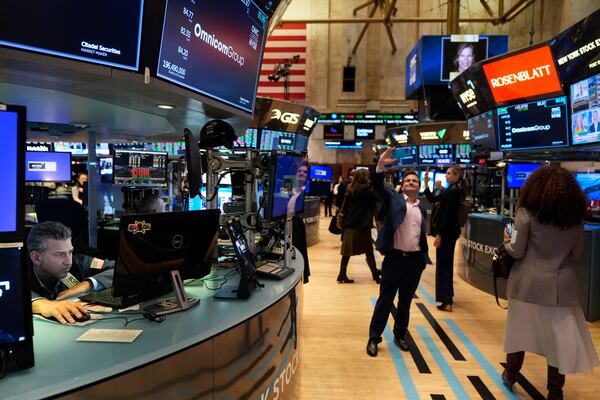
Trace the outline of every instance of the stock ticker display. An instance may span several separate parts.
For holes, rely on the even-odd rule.
[[[166,185],[166,168],[168,157],[166,153],[124,150],[115,150],[113,169],[114,184],[122,185],[141,186],[162,186]]]

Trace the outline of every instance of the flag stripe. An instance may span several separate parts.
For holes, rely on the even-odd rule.
[[[258,95],[281,99],[284,99],[284,77],[281,76],[278,82],[268,80],[268,76],[273,75],[278,67],[283,67],[286,60],[290,61],[294,56],[299,55],[300,57],[297,62],[292,64],[289,69],[288,84],[289,99],[294,100],[301,101],[306,99],[306,67],[307,33],[306,24],[286,24],[281,26],[276,27],[267,40],[260,72],[260,77],[258,85]]]

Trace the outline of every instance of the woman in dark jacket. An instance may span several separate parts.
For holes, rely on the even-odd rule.
[[[372,242],[371,231],[373,224],[373,214],[375,207],[376,196],[371,188],[370,173],[368,170],[357,170],[347,188],[345,203],[342,208],[343,216],[343,227],[341,253],[342,257],[341,261],[340,270],[337,280],[340,283],[354,283],[354,280],[348,278],[347,273],[347,267],[350,257],[355,255],[366,254],[367,263],[371,271],[372,276],[376,283],[380,283],[380,272],[376,267]]]
[[[440,203],[435,218],[432,222],[432,235],[435,235],[434,246],[436,250],[436,301],[441,302],[437,309],[444,311],[452,311],[453,297],[453,265],[455,245],[460,233],[459,213],[464,196],[463,179],[463,173],[460,167],[452,166],[447,169],[446,179],[450,186],[447,190],[437,195],[432,194],[428,187],[429,177],[427,173],[424,179],[426,188],[424,194],[432,204]]]

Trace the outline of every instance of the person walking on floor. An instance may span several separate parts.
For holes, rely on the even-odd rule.
[[[417,198],[420,182],[418,174],[413,171],[405,172],[402,184],[402,193],[384,187],[384,170],[386,165],[396,162],[392,157],[393,148],[388,148],[381,156],[374,176],[373,189],[376,194],[384,203],[386,213],[376,241],[377,248],[385,254],[382,266],[382,276],[379,297],[376,303],[369,329],[369,338],[366,349],[369,356],[376,357],[378,353],[378,344],[382,341],[381,337],[386,325],[397,292],[398,296],[397,311],[393,329],[394,343],[403,351],[409,351],[406,336],[410,314],[410,306],[422,273],[426,265],[431,263],[428,253],[428,246],[426,236],[426,211]]]
[[[584,244],[583,220],[587,207],[586,197],[570,172],[558,166],[545,166],[532,173],[521,189],[512,237],[505,233],[505,249],[515,260],[509,276],[507,286],[508,312],[505,330],[504,350],[507,354],[507,362],[502,377],[505,385],[511,389],[523,364],[525,351],[545,356],[547,360],[547,379],[548,399],[563,399],[563,389],[566,374],[588,371],[600,364],[580,306],[576,272],[572,262],[582,257]]]
[[[465,194],[462,168],[456,166],[452,166],[447,169],[446,179],[450,187],[436,196],[428,189],[429,173],[426,174],[424,180],[426,188],[423,195],[433,204],[439,203],[434,220],[432,216],[432,226],[431,233],[435,236],[434,243],[436,250],[436,301],[442,303],[437,308],[443,311],[452,311],[454,291],[453,286],[453,272],[455,245],[460,233],[459,213]]]
[[[376,200],[374,192],[371,188],[370,173],[368,170],[359,170],[354,173],[351,183],[348,186],[345,193],[345,199],[342,203],[341,208],[343,215],[343,224],[341,254],[342,256],[339,274],[336,280],[340,283],[354,283],[354,280],[348,278],[347,273],[347,267],[350,257],[356,255],[365,254],[368,266],[376,283],[380,284],[380,272],[376,267],[371,232],[373,225],[373,215]]]

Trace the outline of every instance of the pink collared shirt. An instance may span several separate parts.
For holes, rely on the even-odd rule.
[[[419,205],[419,200],[417,199],[412,203],[407,195],[403,194],[407,206],[406,215],[403,222],[394,233],[394,248],[405,252],[420,251],[420,245],[419,245],[421,233],[422,215]]]

